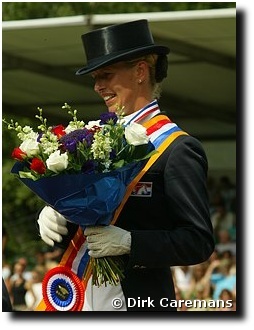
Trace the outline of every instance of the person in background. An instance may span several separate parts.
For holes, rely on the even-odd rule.
[[[14,264],[13,269],[13,273],[10,278],[9,287],[9,291],[10,297],[13,307],[16,311],[26,311],[27,309],[26,303],[25,300],[25,295],[27,291],[27,287],[26,286],[27,280],[25,279],[24,272],[24,265],[17,260]]]
[[[2,277],[2,312],[11,312],[13,311],[12,304],[10,298],[9,293],[7,289],[6,285]]]
[[[175,266],[177,267],[172,267],[174,283],[176,289],[176,286],[181,293],[184,298],[189,289],[191,285],[192,281],[193,275],[192,267],[188,266]]]
[[[12,304],[10,299],[9,292],[7,288],[6,283],[4,279],[4,277],[2,277],[2,312],[12,312],[13,310]],[[8,237],[5,227],[2,227],[2,255],[4,260],[4,255],[5,247],[7,243]],[[7,274],[5,278],[6,278],[7,280],[10,275],[11,271],[10,269],[10,273]]]
[[[119,285],[93,286],[90,278],[86,289],[84,311],[117,311],[111,304],[113,298],[117,297],[122,299],[123,305],[120,311],[176,311],[176,307],[162,306],[160,302],[161,298],[175,299],[174,285],[170,267],[191,265],[201,263],[208,259],[214,250],[213,230],[210,218],[208,197],[206,184],[208,164],[204,150],[200,142],[192,136],[186,134],[177,137],[166,149],[145,174],[139,183],[148,184],[152,191],[147,195],[131,195],[125,205],[115,225],[86,228],[84,232],[88,245],[90,256],[96,258],[107,256],[122,256],[125,263],[125,277]],[[135,122],[144,125],[152,120],[156,123],[152,129],[150,140],[156,146],[158,136],[163,140],[162,130],[168,134],[181,129],[167,117],[163,122],[158,122],[162,113],[158,103],[160,95],[160,84],[167,76],[169,48],[155,44],[146,19],[106,27],[86,33],[82,38],[88,64],[77,71],[77,75],[90,74],[94,81],[94,90],[102,98],[109,112],[116,112],[119,107],[124,107],[125,125],[129,125]],[[49,206],[45,206],[40,213],[38,221],[41,238],[51,246],[69,242],[77,228]],[[132,306],[128,305],[129,298],[139,301],[153,301],[151,306],[145,303]]]
[[[229,251],[230,254],[234,256],[236,255],[236,241],[233,241],[231,238],[230,233],[228,230],[222,229],[218,232],[218,240],[216,243],[216,249],[220,255],[221,254],[222,254]]]
[[[43,296],[42,295],[42,285],[43,277],[45,274],[45,267],[41,265],[36,265],[32,270],[32,276],[31,280],[26,282],[26,288],[27,290],[25,296],[25,300],[28,310],[33,311],[37,306],[40,302]]]

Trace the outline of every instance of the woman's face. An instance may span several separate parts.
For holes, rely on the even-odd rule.
[[[139,82],[140,76],[142,73],[138,65],[131,67],[127,66],[124,62],[120,62],[97,70],[92,73],[92,77],[94,78],[95,82],[94,89],[104,100],[109,112],[114,112],[120,107],[124,107],[124,111],[125,115],[132,113],[140,109],[152,100],[148,100],[144,101],[144,92],[140,83]]]

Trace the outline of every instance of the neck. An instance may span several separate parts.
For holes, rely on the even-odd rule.
[[[129,115],[134,113],[138,111],[143,108],[149,104],[153,101],[153,98],[151,96],[147,97],[143,96],[139,96],[141,97],[138,97],[135,103],[135,105],[134,107],[130,109],[126,109],[125,114],[125,115]]]
[[[142,124],[142,122],[146,121],[151,118],[160,113],[160,110],[158,105],[157,100],[153,100],[153,101],[147,104],[142,108],[135,112],[126,116],[125,117],[125,124],[127,125],[131,123],[132,122],[136,122]]]

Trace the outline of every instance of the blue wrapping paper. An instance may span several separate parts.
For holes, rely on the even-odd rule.
[[[77,173],[79,174],[59,174],[54,176],[41,178],[35,181],[31,179],[17,177],[29,188],[45,202],[61,214],[66,217],[69,221],[79,225],[83,228],[87,226],[104,225],[109,225],[113,217],[115,211],[120,204],[125,194],[128,185],[143,168],[145,161],[131,163],[119,169],[107,173],[91,174]],[[24,163],[20,162],[16,162],[11,171],[13,174],[17,174],[24,169]]]

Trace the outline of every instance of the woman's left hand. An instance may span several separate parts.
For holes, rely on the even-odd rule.
[[[131,233],[125,230],[115,226],[110,225],[108,226],[103,226],[87,227],[84,232],[84,234],[87,238],[88,247],[90,256],[96,258],[107,256],[113,256],[126,254],[130,254],[131,244]]]

